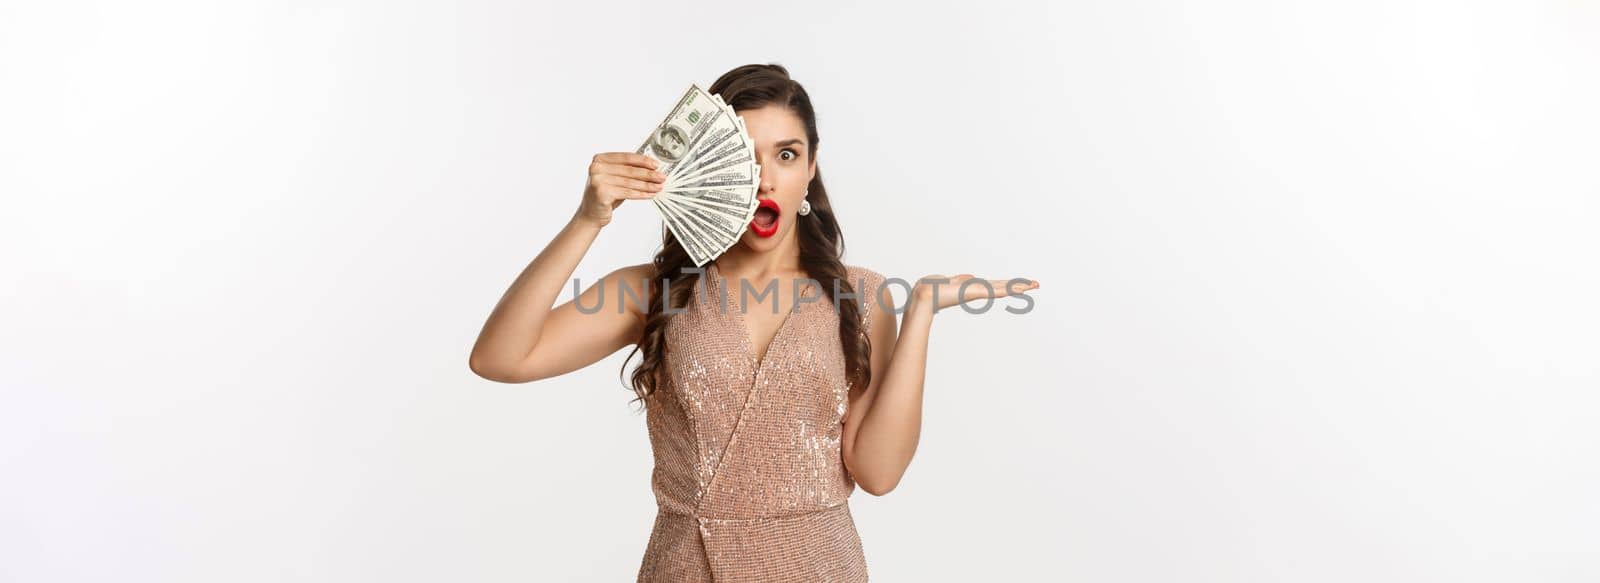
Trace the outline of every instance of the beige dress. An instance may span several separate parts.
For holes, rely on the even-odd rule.
[[[863,550],[847,502],[856,485],[844,467],[840,444],[849,395],[835,309],[819,286],[807,285],[800,298],[812,301],[787,314],[758,363],[740,311],[738,282],[724,282],[713,262],[707,265],[705,295],[695,294],[685,312],[675,315],[667,326],[666,382],[646,400],[646,417],[655,463],[651,482],[659,509],[638,575],[638,583],[859,582],[868,580]],[[861,290],[877,290],[884,277],[868,269],[847,265],[849,283],[856,288],[864,326],[879,305]],[[757,309],[753,291],[746,296],[751,310]],[[719,309],[719,297],[727,297],[726,309]]]

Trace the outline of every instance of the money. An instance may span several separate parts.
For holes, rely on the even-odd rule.
[[[719,96],[707,93],[697,85],[691,85],[664,120],[650,133],[636,152],[660,161],[659,171],[667,175],[666,187],[652,198],[668,230],[689,255],[695,266],[703,266],[726,251],[743,235],[759,204],[756,194],[760,183],[760,165],[755,163],[754,145],[742,120]]]

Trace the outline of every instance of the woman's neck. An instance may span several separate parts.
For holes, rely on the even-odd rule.
[[[799,250],[791,238],[770,251],[758,252],[739,244],[735,245],[714,261],[719,271],[724,277],[736,279],[740,278],[752,281],[765,281],[777,277],[805,277],[800,267]]]

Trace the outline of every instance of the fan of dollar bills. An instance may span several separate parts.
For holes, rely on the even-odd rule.
[[[668,229],[684,248],[696,266],[702,266],[728,249],[741,237],[754,215],[759,203],[756,195],[760,184],[760,166],[755,163],[754,145],[741,118],[719,96],[707,93],[697,85],[691,85],[665,120],[653,131],[637,151],[660,161],[659,171],[667,175],[664,188],[652,198]]]

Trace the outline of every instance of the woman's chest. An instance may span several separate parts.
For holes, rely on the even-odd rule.
[[[665,371],[669,387],[682,402],[686,412],[701,417],[719,415],[737,417],[753,400],[776,406],[779,412],[827,421],[841,411],[847,392],[843,352],[839,339],[838,316],[828,299],[790,302],[795,307],[778,314],[763,314],[763,321],[743,312],[753,304],[742,304],[734,294],[719,298],[717,286],[712,286],[705,294],[696,296],[682,313],[674,315],[666,328]],[[770,334],[763,347],[751,334]]]

